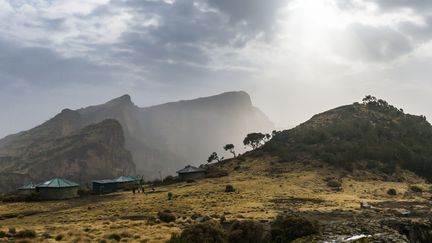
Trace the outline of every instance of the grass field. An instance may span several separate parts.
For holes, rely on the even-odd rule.
[[[252,219],[264,222],[271,220],[281,211],[293,211],[305,213],[322,221],[338,220],[362,214],[366,211],[360,209],[359,203],[365,201],[374,206],[372,211],[367,212],[374,215],[385,215],[393,213],[404,208],[413,211],[430,212],[429,197],[429,185],[419,178],[408,172],[402,172],[405,180],[398,182],[376,180],[372,175],[346,176],[344,172],[321,164],[309,163],[280,164],[269,158],[264,161],[244,161],[239,170],[232,170],[236,161],[231,161],[223,166],[231,172],[229,176],[211,179],[205,179],[192,183],[180,183],[157,188],[157,192],[147,194],[127,192],[122,192],[106,195],[86,197],[72,200],[25,203],[0,203],[0,215],[17,214],[17,217],[0,220],[0,231],[8,232],[9,228],[34,230],[37,234],[36,241],[53,242],[63,241],[68,242],[97,242],[101,240],[114,241],[109,239],[112,234],[120,236],[122,242],[163,242],[169,238],[172,233],[179,233],[185,226],[194,223],[194,215],[205,215],[219,221],[222,216],[228,221],[235,220]],[[158,211],[169,209],[177,218],[175,222],[167,223],[160,222],[157,217]],[[330,178],[341,178],[342,191],[335,191],[325,182]],[[411,185],[416,185],[427,191],[422,193],[414,193],[409,190]],[[235,186],[236,192],[230,193],[223,192],[228,184]],[[397,189],[397,196],[391,196],[386,193],[389,188]],[[168,201],[168,191],[173,193],[173,199]]]

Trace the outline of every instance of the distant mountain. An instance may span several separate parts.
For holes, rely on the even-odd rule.
[[[259,150],[278,157],[282,162],[299,161],[305,161],[313,159],[318,159],[350,171],[358,169],[375,170],[391,175],[400,168],[410,170],[432,181],[432,125],[426,121],[426,117],[407,114],[383,100],[368,96],[360,103],[340,107],[314,116],[308,121],[292,129],[279,132],[264,146]]]
[[[223,154],[222,146],[228,143],[235,143],[237,151],[243,151],[242,139],[250,132],[261,131],[270,132],[274,127],[268,118],[257,108],[253,106],[249,95],[245,91],[224,93],[219,95],[191,100],[175,102],[143,108],[136,106],[129,95],[122,96],[100,105],[91,106],[74,111],[66,109],[47,122],[28,131],[8,136],[0,141],[0,174],[7,167],[9,172],[17,172],[12,168],[17,168],[24,164],[36,164],[40,162],[36,159],[24,162],[9,154],[19,155],[29,149],[38,149],[39,144],[47,145],[58,139],[66,137],[89,125],[99,123],[107,119],[113,119],[119,122],[124,133],[125,143],[125,149],[130,150],[137,169],[137,173],[142,174],[148,179],[159,177],[159,171],[164,175],[171,174],[188,164],[195,164],[204,163],[211,152],[216,151]],[[108,173],[110,168],[103,172]]]
[[[135,173],[135,167],[130,152],[124,148],[124,136],[120,123],[115,120],[105,120],[99,123],[87,126],[81,129],[79,127],[81,123],[79,112],[65,110],[49,121],[33,129],[8,138],[9,142],[0,148],[0,190],[5,191],[14,189],[18,186],[31,181],[38,182],[54,177],[65,177],[83,184],[94,179],[109,178],[121,175]]]

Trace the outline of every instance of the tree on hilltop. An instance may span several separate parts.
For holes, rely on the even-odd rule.
[[[220,161],[224,159],[224,157],[219,158],[218,154],[215,152],[213,152],[209,157],[207,161],[209,163],[213,162],[214,161],[220,162]]]
[[[270,134],[256,133],[251,133],[247,135],[243,142],[243,143],[245,146],[249,146],[253,149],[256,149],[263,145],[266,141],[270,140],[271,136]]]
[[[235,154],[234,147],[236,147],[232,144],[227,144],[222,148],[226,151],[228,151],[233,154],[234,158],[236,157],[236,152]]]

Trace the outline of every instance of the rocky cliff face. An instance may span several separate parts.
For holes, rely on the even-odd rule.
[[[53,119],[38,127],[18,135],[13,142],[2,148],[0,154],[0,167],[2,178],[9,178],[5,180],[0,180],[0,190],[13,190],[18,186],[31,181],[42,181],[54,177],[64,177],[78,182],[82,185],[96,179],[108,178],[136,172],[131,153],[124,148],[124,137],[121,125],[115,120],[105,120],[99,123],[87,126],[81,129],[76,126],[81,123],[79,113],[72,111],[64,111]]]
[[[191,100],[175,102],[144,108],[137,107],[131,100],[130,95],[125,95],[100,105],[91,106],[74,111],[66,109],[49,121],[31,130],[7,137],[0,141],[0,172],[7,170],[11,172],[22,171],[21,166],[30,164],[36,168],[36,164],[43,164],[38,156],[32,156],[40,150],[59,148],[56,139],[62,139],[64,147],[69,150],[61,156],[74,156],[82,152],[78,142],[72,147],[70,137],[77,137],[75,133],[84,127],[101,122],[107,119],[114,119],[120,123],[124,133],[126,149],[130,151],[139,174],[143,174],[148,179],[159,177],[159,171],[164,175],[171,174],[188,164],[197,164],[204,163],[212,151],[216,151],[220,154],[224,154],[222,147],[229,142],[235,144],[237,152],[242,151],[243,147],[241,143],[244,137],[250,132],[262,131],[269,132],[273,129],[273,125],[269,120],[260,110],[253,106],[249,95],[244,92],[230,92],[219,95]],[[123,153],[116,152],[109,156],[104,152],[100,151],[97,145],[102,144],[107,145],[111,141],[119,141],[120,137],[118,133],[107,133],[114,137],[103,137],[100,132],[100,136],[98,142],[87,144],[93,149],[86,155],[90,162],[75,162],[72,167],[65,163],[56,173],[51,173],[49,167],[42,169],[47,171],[41,172],[27,168],[25,172],[48,175],[59,173],[64,174],[71,170],[70,175],[83,173],[79,170],[92,171],[92,175],[97,175],[96,170],[106,159],[110,165],[102,173],[116,173],[121,166],[114,163],[116,154],[121,158],[125,158]],[[120,148],[122,144],[109,144],[113,148]],[[26,160],[35,157],[30,161]]]

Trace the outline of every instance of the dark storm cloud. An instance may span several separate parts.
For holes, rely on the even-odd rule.
[[[188,84],[201,83],[211,79],[209,75],[215,75],[211,67],[211,50],[217,48],[241,48],[250,41],[258,39],[261,32],[269,35],[277,11],[285,1],[278,0],[262,1],[245,1],[181,0],[170,3],[163,1],[121,0],[113,0],[108,4],[99,6],[89,13],[75,15],[80,21],[84,21],[96,30],[104,27],[98,21],[115,15],[123,11],[130,15],[126,28],[114,42],[108,43],[91,41],[91,31],[76,35],[63,43],[63,50],[74,58],[66,58],[49,42],[51,33],[57,33],[73,31],[74,26],[65,16],[51,17],[41,16],[24,24],[27,29],[40,29],[47,33],[47,37],[32,39],[33,44],[46,47],[23,47],[3,41],[0,42],[0,70],[3,80],[20,80],[36,87],[84,82],[89,83],[105,83],[120,82],[132,75],[139,76],[139,80],[172,84],[176,83]],[[105,63],[117,63],[109,66]],[[75,48],[80,51],[75,53]],[[122,72],[127,74],[122,76]]]
[[[195,82],[204,82],[212,71],[208,65],[211,60],[209,49],[226,47],[241,48],[249,41],[255,39],[258,33],[266,30],[259,30],[257,19],[253,20],[251,14],[247,20],[254,23],[254,31],[250,31],[250,26],[236,25],[225,14],[212,10],[206,1],[176,1],[172,4],[161,1],[113,1],[113,6],[100,8],[94,12],[102,16],[117,7],[127,8],[134,16],[130,22],[128,28],[119,39],[119,43],[112,45],[116,48],[106,48],[113,57],[124,62],[142,66],[145,71],[146,78],[154,81],[171,83],[176,82],[191,84]],[[259,9],[258,2],[251,1],[253,8]],[[142,24],[153,20],[157,22],[153,24]],[[271,19],[267,19],[263,27],[267,26]],[[268,4],[261,2],[261,6]]]

